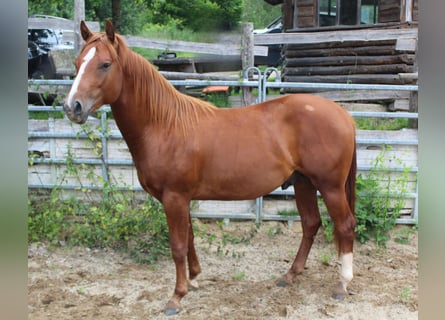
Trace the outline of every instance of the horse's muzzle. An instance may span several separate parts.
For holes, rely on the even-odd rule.
[[[81,124],[85,123],[88,118],[88,112],[85,111],[80,102],[81,101],[75,100],[73,104],[69,105],[66,101],[64,104],[63,108],[65,113],[70,120],[76,123]]]

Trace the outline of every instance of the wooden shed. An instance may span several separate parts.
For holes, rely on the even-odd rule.
[[[264,0],[269,4],[282,6],[283,35],[299,35],[293,43],[288,36],[282,48],[282,80],[292,82],[364,83],[373,84],[417,84],[417,65],[416,60],[418,13],[418,0]]]

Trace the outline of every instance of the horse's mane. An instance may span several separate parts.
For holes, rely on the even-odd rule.
[[[113,56],[121,65],[124,73],[125,81],[131,81],[131,85],[134,89],[134,93],[131,98],[133,99],[132,103],[139,108],[142,108],[141,113],[151,124],[160,125],[164,128],[171,129],[180,129],[185,133],[197,123],[200,116],[212,114],[216,107],[211,104],[196,98],[188,96],[177,91],[155,68],[150,62],[140,55],[130,49],[125,43],[123,37],[115,34],[115,49],[112,48],[113,45],[108,41],[106,36],[102,34],[103,35],[89,41],[101,40],[109,49]]]

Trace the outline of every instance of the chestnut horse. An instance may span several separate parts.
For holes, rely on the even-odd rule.
[[[339,281],[334,290],[334,297],[341,299],[347,294],[347,286],[353,277],[353,246],[355,223],[354,213],[356,166],[355,126],[349,114],[337,104],[324,98],[306,94],[287,95],[273,100],[241,108],[219,109],[208,103],[180,93],[145,59],[127,47],[122,37],[115,32],[111,22],[107,20],[105,32],[92,33],[83,21],[79,27],[85,44],[75,62],[77,74],[66,100],[64,109],[69,119],[77,123],[84,123],[90,114],[105,104],[109,104],[116,122],[131,152],[141,186],[163,204],[168,224],[172,254],[176,269],[176,283],[174,291],[164,310],[165,314],[176,314],[181,308],[180,302],[201,270],[195,248],[189,205],[191,200],[230,200],[253,199],[269,193],[278,187],[294,186],[296,202],[301,219],[303,235],[296,257],[288,272],[276,281],[279,286],[290,285],[303,270],[315,236],[321,224],[317,198],[317,189],[321,194],[334,224],[334,232],[341,266]]]

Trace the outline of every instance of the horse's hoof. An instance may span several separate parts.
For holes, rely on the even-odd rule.
[[[166,316],[170,316],[177,315],[179,312],[179,310],[175,308],[171,309],[165,309],[164,311],[164,315]]]
[[[181,310],[181,308],[179,305],[172,301],[169,301],[166,306],[164,310],[164,315],[169,316],[177,315]]]
[[[338,282],[338,283],[332,295],[332,299],[333,298],[340,301],[344,300],[345,298],[348,294],[347,290],[344,288],[341,282]]]
[[[333,293],[332,298],[334,298],[334,299],[339,301],[343,301],[345,297],[345,293]]]
[[[275,281],[277,282],[275,282],[276,286],[281,287],[288,287],[290,284],[286,279],[282,278],[279,279]]]

